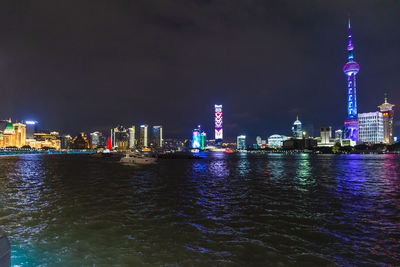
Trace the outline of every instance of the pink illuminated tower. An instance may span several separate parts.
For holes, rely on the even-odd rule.
[[[216,143],[222,143],[223,135],[223,120],[222,105],[215,105],[215,139]]]

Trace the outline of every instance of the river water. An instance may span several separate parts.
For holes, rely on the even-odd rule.
[[[191,266],[195,265],[260,266],[298,265],[302,266],[386,264],[400,265],[400,157],[396,155],[269,155],[209,153],[199,160],[160,160],[156,166],[131,166],[108,160],[92,158],[85,155],[30,155],[14,157],[0,157],[0,227],[7,232],[12,243],[12,264],[16,266],[147,266],[168,265]]]

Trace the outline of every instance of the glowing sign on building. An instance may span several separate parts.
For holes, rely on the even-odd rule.
[[[200,149],[201,145],[201,135],[199,130],[197,129],[196,129],[192,131],[192,148],[195,149]]]
[[[215,105],[215,140],[222,140],[223,138],[223,120],[222,105]]]
[[[207,133],[203,132],[201,134],[201,150],[204,150],[206,145],[206,134]]]

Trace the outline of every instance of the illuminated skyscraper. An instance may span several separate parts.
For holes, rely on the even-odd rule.
[[[345,139],[350,139],[356,142],[358,141],[358,115],[357,111],[356,88],[356,76],[360,68],[358,63],[354,61],[354,52],[353,54],[354,47],[352,43],[351,28],[350,21],[349,19],[348,30],[349,30],[348,37],[349,42],[347,47],[348,53],[348,60],[343,69],[344,72],[347,77],[347,117],[344,123],[345,125],[345,130],[344,135]]]
[[[237,149],[239,150],[243,150],[247,148],[246,143],[246,136],[244,135],[239,135],[241,136],[237,136]]]
[[[147,148],[148,146],[148,125],[141,125],[140,127],[140,131],[139,146],[142,148]]]
[[[359,137],[358,139],[360,142],[372,144],[377,143],[382,143],[384,139],[384,132],[383,117],[381,112],[375,111],[377,112],[361,113],[358,114]]]
[[[195,149],[200,149],[201,147],[201,137],[200,130],[198,129],[194,129],[192,132],[192,148]]]
[[[383,142],[387,144],[393,144],[394,142],[393,129],[393,117],[394,113],[393,108],[395,105],[387,102],[387,97],[385,97],[385,101],[382,105],[378,106],[383,117],[384,140]]]
[[[303,138],[302,125],[302,124],[299,120],[297,115],[296,120],[293,124],[292,129],[292,134],[294,138],[301,139]]]
[[[114,148],[118,150],[127,150],[129,147],[129,134],[128,130],[124,127],[123,126],[119,126],[111,130],[111,136],[112,144],[113,148]]]
[[[101,141],[102,133],[97,131],[96,132],[90,133],[90,146],[92,149],[97,148],[100,146],[101,146]]]
[[[62,136],[61,137],[61,149],[70,149],[72,144],[72,137],[69,135],[64,135]]]
[[[163,127],[161,126],[153,126],[152,129],[152,143],[153,147],[157,148],[161,148],[162,147],[163,139]]]
[[[220,142],[221,144],[223,137],[223,120],[222,105],[215,105],[215,138],[216,142]]]
[[[132,127],[128,129],[129,133],[129,149],[135,149],[136,145],[135,134],[135,126],[132,126]]]
[[[38,132],[38,122],[36,121],[25,121],[26,127],[26,138],[29,139],[33,139],[36,132]]]
[[[204,150],[206,146],[206,134],[205,132],[201,132],[201,150]]]

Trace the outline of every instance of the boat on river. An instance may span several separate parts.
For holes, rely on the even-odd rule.
[[[136,153],[126,153],[120,160],[121,163],[126,163],[139,164],[143,165],[142,164],[146,165],[149,164],[155,164],[157,160],[157,158],[153,157],[151,157]]]

